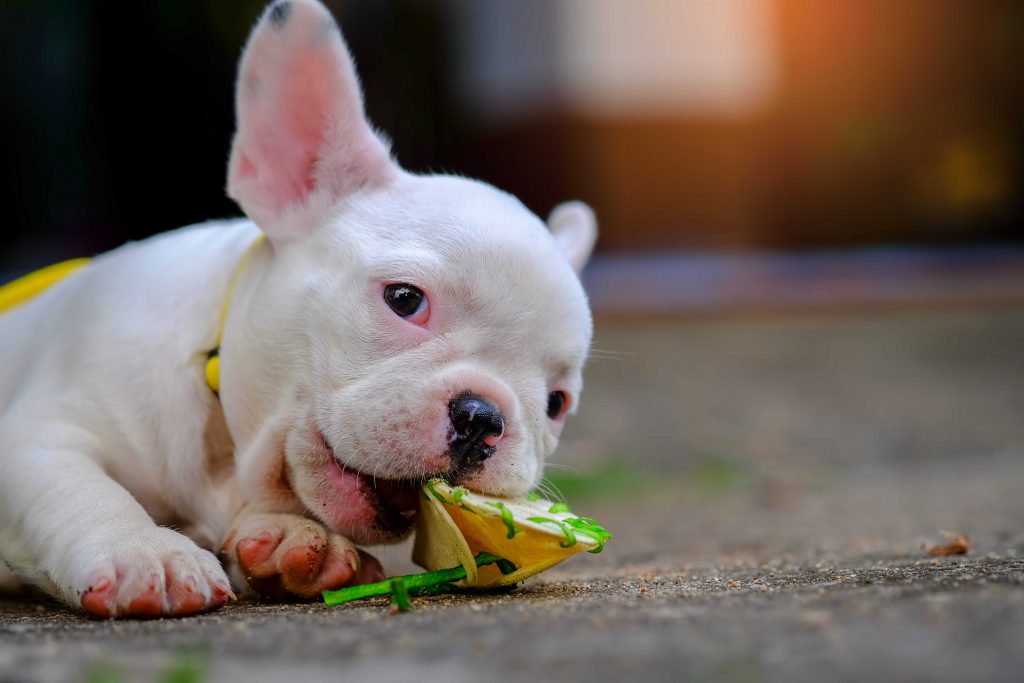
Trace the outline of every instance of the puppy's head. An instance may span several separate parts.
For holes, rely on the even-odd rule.
[[[251,36],[240,66],[237,97],[238,125],[229,168],[229,192],[271,241],[252,265],[258,275],[238,298],[245,317],[230,319],[224,342],[222,394],[228,420],[238,444],[241,472],[253,495],[293,494],[309,512],[355,541],[372,542],[400,537],[409,529],[419,481],[441,475],[478,491],[511,496],[523,494],[538,483],[545,457],[554,449],[566,414],[575,410],[581,387],[581,372],[591,338],[591,318],[578,275],[589,255],[597,232],[590,209],[576,202],[559,206],[545,224],[514,198],[486,184],[449,176],[418,176],[401,171],[365,119],[352,63],[332,16],[314,0],[282,0],[269,7]]]

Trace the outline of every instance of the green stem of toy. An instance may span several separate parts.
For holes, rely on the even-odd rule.
[[[404,580],[400,577],[392,577],[389,582],[392,608],[400,612],[410,611],[411,607],[410,597]]]
[[[394,577],[378,582],[360,585],[322,593],[325,602],[329,607],[369,597],[393,594],[395,581],[399,580],[406,591],[406,597],[433,594],[450,591],[454,583],[466,578],[466,569],[461,566],[424,573]],[[474,559],[478,567],[496,563],[504,575],[516,570],[515,565],[508,561],[488,553],[479,553]]]
[[[405,587],[408,595],[419,595],[420,589],[431,587],[438,584],[453,583],[466,578],[465,567],[459,566],[453,568],[419,574],[401,576],[378,582],[349,587],[331,591],[323,591],[323,597],[326,604],[332,606],[364,598],[391,594],[393,582],[395,578],[401,579]]]

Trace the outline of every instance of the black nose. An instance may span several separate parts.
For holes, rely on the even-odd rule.
[[[449,402],[449,415],[451,424],[450,443],[451,456],[455,467],[464,467],[480,463],[495,453],[497,443],[504,432],[504,421],[497,407],[486,399],[470,394],[464,394]]]

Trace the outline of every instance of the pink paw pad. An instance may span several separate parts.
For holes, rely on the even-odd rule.
[[[89,614],[102,618],[111,618],[111,605],[116,595],[115,585],[112,579],[104,577],[96,581],[82,594],[81,601],[82,608]]]
[[[172,582],[168,573],[167,590],[168,600],[173,611],[178,614],[194,614],[201,611],[206,606],[206,600],[197,587],[194,577],[188,577],[182,581],[176,583]]]
[[[261,565],[268,561],[280,543],[280,538],[274,538],[270,532],[265,531],[252,538],[245,538],[239,541],[236,547],[236,554],[243,569],[247,574],[251,573]]]
[[[290,548],[283,553],[280,560],[280,568],[283,581],[287,587],[302,587],[308,585],[317,577],[324,562],[327,550],[326,546],[305,545]]]

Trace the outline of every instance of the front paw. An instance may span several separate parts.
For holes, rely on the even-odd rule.
[[[79,603],[85,611],[95,616],[106,618],[127,616],[144,618],[187,615],[221,607],[232,594],[227,576],[213,554],[198,547],[193,541],[170,529],[155,527],[124,537],[108,549],[107,556],[85,573],[76,591],[80,596]]]
[[[371,556],[359,550],[343,536],[329,531],[317,522],[295,515],[285,514],[252,514],[240,521],[225,543],[224,552],[232,559],[250,587],[260,595],[273,599],[286,599],[290,597],[316,598],[322,591],[384,579],[380,564]]]

